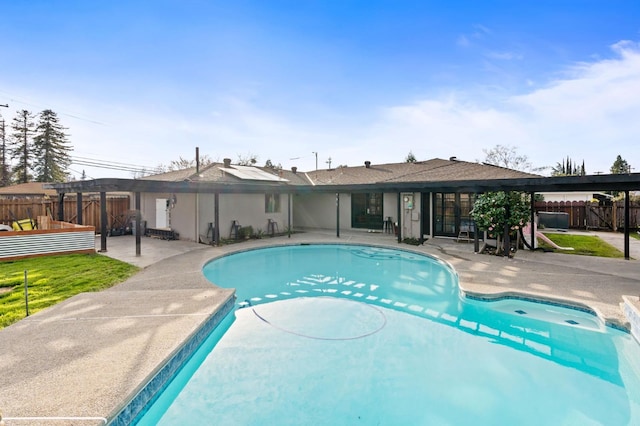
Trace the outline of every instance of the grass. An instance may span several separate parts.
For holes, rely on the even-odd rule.
[[[83,255],[82,254],[42,257],[5,262],[0,262],[0,329],[18,321],[26,315],[24,292],[24,272],[27,271],[28,281],[29,313],[32,314],[83,292],[93,292],[103,290],[123,281],[138,271],[137,267],[108,257],[96,254]]]
[[[640,240],[640,231],[636,232],[630,232],[629,234],[631,238],[632,236],[632,238]]]
[[[563,247],[573,247],[575,250],[556,250],[545,244],[539,240],[539,247],[567,254],[594,256],[612,258],[624,258],[624,253],[607,243],[597,236],[566,234],[557,234],[545,233],[545,235],[557,245]]]

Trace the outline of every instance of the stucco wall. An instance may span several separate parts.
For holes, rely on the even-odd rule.
[[[307,195],[293,195],[294,215],[295,219],[293,222],[295,228],[328,229],[336,229],[336,194],[309,194]],[[350,194],[340,194],[340,229],[351,229],[351,198]]]
[[[287,211],[288,203],[286,194],[280,195],[280,211],[275,213],[265,213],[265,194],[220,194],[219,202],[220,238],[229,238],[232,220],[237,220],[241,226],[252,226],[255,231],[262,230],[266,235],[269,218],[277,222],[279,232],[285,232],[288,224],[288,216]],[[179,233],[179,239],[185,240],[198,241],[198,235],[206,236],[209,222],[215,223],[215,198],[213,194],[175,194],[176,200],[175,206],[171,211],[171,229]],[[147,221],[147,227],[156,227],[156,199],[169,199],[173,194],[161,193],[141,194],[141,205],[142,220]],[[200,212],[196,216],[196,211]]]

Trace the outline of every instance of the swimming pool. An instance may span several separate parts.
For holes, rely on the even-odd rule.
[[[355,245],[315,245],[279,247],[248,251],[217,259],[204,266],[204,275],[218,286],[236,288],[238,309],[214,331],[138,424],[573,424],[640,424],[640,347],[629,334],[604,326],[597,318],[588,313],[562,307],[509,299],[489,303],[460,298],[455,271],[439,260],[411,252]]]

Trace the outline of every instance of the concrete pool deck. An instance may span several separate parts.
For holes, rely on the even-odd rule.
[[[237,251],[274,245],[320,242],[357,243],[378,245],[411,250],[436,256],[450,263],[458,271],[461,289],[469,293],[491,295],[516,294],[567,302],[590,307],[612,324],[627,323],[621,307],[623,294],[636,299],[640,292],[640,264],[638,260],[608,259],[553,253],[518,251],[514,259],[473,253],[473,244],[446,239],[433,239],[420,246],[398,244],[394,236],[380,233],[343,232],[338,239],[332,231],[314,231],[283,237],[269,238],[216,247],[182,241],[170,241],[142,238],[142,256],[135,257],[134,236],[109,237],[106,255],[140,266],[142,270],[127,281],[100,293],[84,293],[36,314],[0,331],[0,408],[6,425],[97,425],[109,420],[182,344],[232,296],[232,291],[214,287],[202,276],[201,267],[211,258]],[[631,257],[640,259],[640,241],[631,239]],[[622,235],[608,234],[605,238],[614,238]]]

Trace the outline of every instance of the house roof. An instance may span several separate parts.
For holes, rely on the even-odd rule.
[[[50,196],[54,197],[57,195],[57,191],[48,187],[45,188],[44,185],[49,185],[42,182],[27,182],[29,183],[24,183],[0,188],[0,196],[22,197],[31,196]]]
[[[226,165],[222,163],[212,163],[203,167],[198,171],[194,167],[143,177],[142,180],[147,180],[171,182],[200,182],[233,183],[237,184],[255,182],[287,184],[292,185],[309,185],[310,181],[303,174],[295,172],[265,167],[238,165]]]
[[[139,179],[101,179],[50,185],[59,192],[123,191],[138,192],[214,193],[263,193],[267,192],[296,193],[322,192],[329,193],[382,192],[471,192],[478,193],[501,190],[508,191],[543,192],[579,191],[636,190],[640,188],[640,174],[623,174],[547,177],[485,164],[461,161],[454,158],[447,160],[437,159],[413,163],[395,163],[331,169],[307,172],[280,170],[262,167],[245,166],[257,170],[262,177],[266,172],[278,177],[273,180],[251,179],[246,174],[230,173],[223,170],[234,165],[215,163],[203,167],[197,174],[195,168],[168,172]]]
[[[421,182],[456,181],[467,180],[534,178],[541,176],[491,165],[461,161],[453,159],[445,160],[437,158],[425,161],[410,163],[394,163],[354,167],[341,167],[334,169],[313,171],[306,174],[314,185],[342,185]]]

